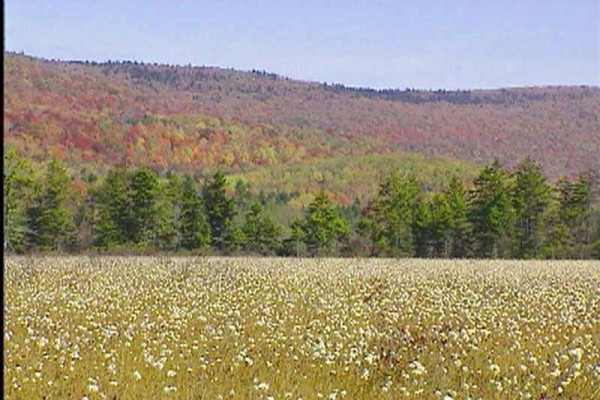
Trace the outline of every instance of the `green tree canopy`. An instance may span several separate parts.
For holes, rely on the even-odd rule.
[[[233,223],[233,219],[235,215],[235,208],[233,200],[227,197],[225,189],[226,185],[226,178],[222,172],[218,170],[210,181],[206,182],[203,192],[203,196],[205,211],[210,228],[211,238],[211,245],[220,250],[224,248],[224,237],[225,227],[228,226],[231,234],[231,228]]]
[[[515,237],[516,247],[515,255],[519,258],[539,258],[542,253],[542,246],[544,239],[544,218],[550,199],[550,190],[542,173],[540,166],[535,163],[531,159],[527,159],[519,164],[514,174],[514,185],[513,189],[512,202],[515,212]]]
[[[584,175],[579,175],[576,180],[572,183],[566,180],[559,181],[559,205],[558,207],[559,225],[562,235],[562,249],[563,255],[572,258],[582,258],[587,251],[586,248],[590,240],[590,233],[589,224],[591,213],[591,208],[589,182]]]
[[[156,219],[157,213],[157,202],[159,190],[159,182],[156,174],[146,167],[142,166],[135,169],[131,175],[130,180],[129,189],[131,198],[132,220],[131,238],[133,243],[137,245],[144,245],[148,244],[153,240],[157,221]]]
[[[246,214],[244,223],[242,230],[244,237],[244,243],[243,247],[245,251],[263,255],[275,254],[277,252],[279,245],[278,237],[281,231],[268,216],[264,214],[262,207],[257,201],[251,207],[249,212]]]
[[[339,248],[339,246],[348,236],[348,230],[346,222],[339,214],[335,206],[331,202],[325,193],[321,191],[309,205],[305,215],[304,223],[302,227],[304,235],[304,241],[310,254],[315,255],[322,255],[335,254]]]
[[[158,193],[156,203],[156,219],[154,239],[154,246],[160,250],[167,251],[171,251],[176,250],[178,242],[179,228],[178,224],[179,220],[181,193],[181,180],[179,176],[169,172],[164,180],[159,181]]]
[[[70,229],[70,213],[66,205],[67,200],[69,195],[68,190],[69,178],[67,177],[66,170],[56,159],[52,159],[48,164],[46,173],[41,183],[36,189],[32,203],[27,212],[29,236],[30,243],[34,249],[45,250],[60,250],[65,248],[65,242]]]
[[[208,246],[210,239],[210,229],[203,212],[203,207],[202,200],[199,196],[197,191],[195,182],[191,176],[186,175],[183,180],[181,192],[181,210],[179,220],[179,226],[181,238],[181,247],[188,250],[203,250]]]
[[[452,237],[452,229],[454,224],[451,206],[447,198],[442,192],[438,194],[435,194],[429,204],[429,213],[430,217],[429,232],[431,239],[432,255],[436,257],[447,257],[451,256]]]
[[[470,228],[467,217],[467,204],[466,193],[464,188],[458,177],[454,175],[450,179],[449,184],[444,193],[444,196],[450,212],[450,218],[451,224],[449,238],[449,244],[450,250],[449,255],[454,258],[462,258],[467,256],[470,244],[469,239]]]
[[[422,200],[420,185],[416,178],[402,174],[395,170],[382,182],[377,196],[370,201],[360,224],[360,229],[363,235],[370,239],[372,246],[371,255],[412,256],[414,251],[414,240],[415,218]]]
[[[283,240],[282,246],[280,250],[282,255],[299,257],[305,255],[306,250],[304,240],[304,234],[302,222],[299,218],[295,218],[290,225],[290,234],[287,238]]]
[[[502,258],[511,256],[511,234],[514,218],[514,210],[511,202],[509,181],[507,176],[497,160],[482,170],[475,180],[469,204],[469,219],[473,229],[473,235],[476,242],[475,255],[482,258]]]
[[[3,174],[3,222],[4,250],[10,252],[21,252],[25,250],[25,245],[27,233],[27,223],[26,214],[27,204],[29,203],[34,182],[32,175],[32,169],[27,160],[21,157],[13,150],[9,149],[4,153]]]
[[[97,210],[97,217],[93,227],[93,242],[95,247],[107,249],[119,244],[122,245],[130,241],[132,225],[132,210],[130,198],[128,178],[126,169],[121,167],[114,167],[109,172],[103,184],[97,194],[96,206]]]

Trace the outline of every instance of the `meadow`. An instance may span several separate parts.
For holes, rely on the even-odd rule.
[[[334,259],[101,257],[8,257],[4,259],[4,399],[384,399],[600,399],[600,263],[579,261],[523,261]]]

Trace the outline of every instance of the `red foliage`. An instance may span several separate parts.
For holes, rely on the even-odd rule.
[[[542,164],[547,174],[553,177],[589,169],[600,169],[600,89],[579,87],[530,88],[468,92],[467,100],[461,103],[461,93],[447,94],[432,92],[405,94],[415,101],[393,101],[383,96],[279,78],[269,75],[210,68],[171,67],[128,63],[93,65],[75,65],[63,62],[51,62],[5,52],[5,115],[4,139],[16,147],[33,153],[48,150],[47,154],[61,154],[71,164],[94,162],[114,164],[126,157],[131,163],[181,168],[214,167],[223,161],[223,152],[230,151],[226,161],[236,168],[293,162],[306,158],[387,152],[392,148],[434,155],[442,155],[477,162],[488,162],[493,156],[510,165],[528,154]]]

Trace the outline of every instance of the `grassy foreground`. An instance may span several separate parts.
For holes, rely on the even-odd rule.
[[[485,399],[600,398],[600,262],[548,262],[324,259],[86,258],[42,258],[5,258],[4,292],[4,396],[8,399],[300,399]]]

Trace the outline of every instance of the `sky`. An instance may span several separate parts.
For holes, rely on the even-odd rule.
[[[600,85],[600,0],[449,0],[443,1],[421,0],[372,1],[352,0],[294,0],[208,1],[148,0],[143,1],[111,0],[6,0],[4,4],[5,28],[4,49],[50,59],[103,61],[120,60],[216,66],[246,70],[259,69],[297,79],[376,88],[461,89],[556,85]]]

